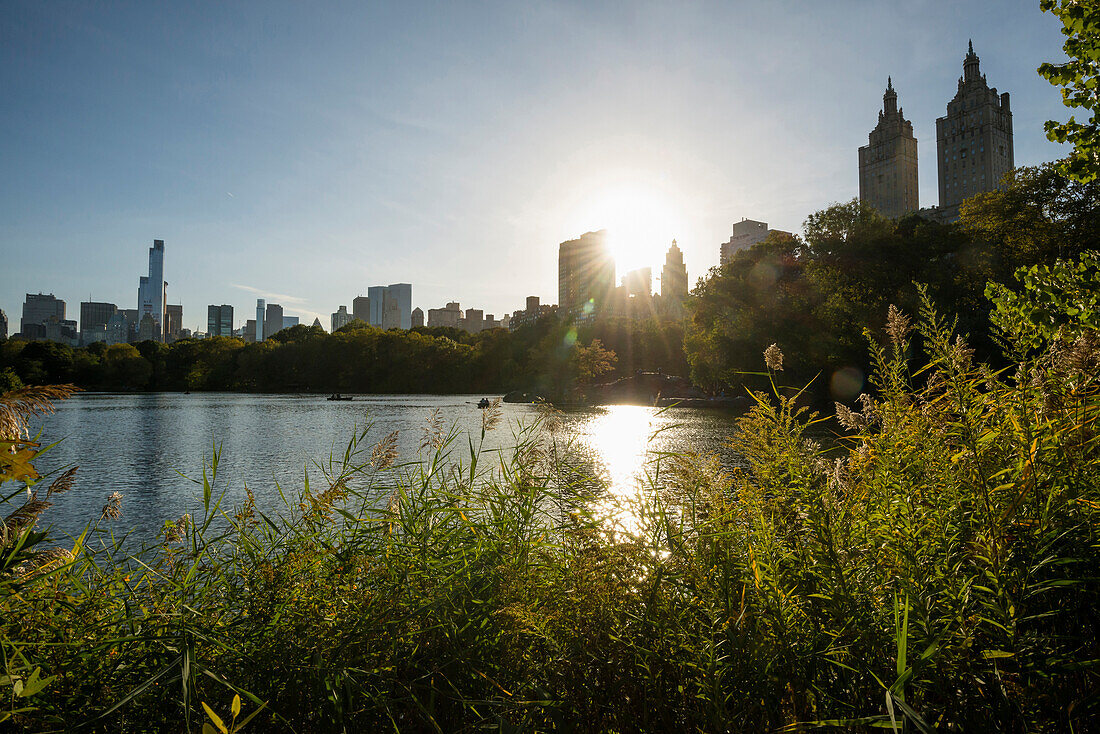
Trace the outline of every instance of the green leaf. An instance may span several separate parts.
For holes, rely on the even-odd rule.
[[[221,718],[203,701],[201,705],[218,729],[223,734],[228,734],[228,731]]]

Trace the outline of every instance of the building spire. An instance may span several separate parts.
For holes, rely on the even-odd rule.
[[[893,114],[897,113],[897,95],[892,85],[892,78],[888,76],[888,85],[883,97],[884,103],[884,114]]]
[[[968,52],[964,60],[964,81],[970,81],[980,79],[979,64],[979,58],[974,51],[971,38],[968,47]]]

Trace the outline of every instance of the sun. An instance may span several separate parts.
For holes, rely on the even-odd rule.
[[[658,186],[642,181],[621,181],[605,185],[593,191],[585,202],[584,213],[580,218],[587,230],[606,229],[608,246],[615,260],[618,278],[632,270],[647,266],[652,267],[654,278],[658,275],[660,265],[673,238],[681,235],[682,219],[671,197]]]

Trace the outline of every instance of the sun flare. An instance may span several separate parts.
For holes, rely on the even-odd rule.
[[[681,236],[682,218],[670,196],[659,187],[636,181],[624,181],[602,187],[586,200],[583,215],[579,218],[587,230],[606,229],[608,246],[615,259],[618,278],[629,271],[646,266],[652,267],[656,276],[672,238]]]

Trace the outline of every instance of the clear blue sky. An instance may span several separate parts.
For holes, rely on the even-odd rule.
[[[412,282],[414,302],[425,310],[453,300],[500,315],[518,308],[529,293],[556,302],[556,245],[587,230],[636,220],[636,264],[653,263],[674,236],[684,250],[691,282],[715,264],[731,224],[744,216],[797,232],[808,213],[858,194],[856,151],[874,125],[888,74],[919,141],[921,204],[937,204],[934,122],[953,95],[969,37],[991,85],[1012,94],[1017,165],[1038,164],[1064,154],[1042,134],[1043,120],[1067,117],[1057,91],[1034,73],[1041,61],[1063,59],[1059,23],[1038,10],[1038,0],[938,1],[613,2],[393,2],[81,2],[5,0],[0,9],[0,302],[16,331],[24,292],[52,292],[68,302],[70,319],[89,296],[133,309],[152,239],[165,239],[169,302],[183,302],[186,326],[205,330],[207,303],[232,303],[239,323],[263,294],[306,322],[329,314],[375,283]]]

